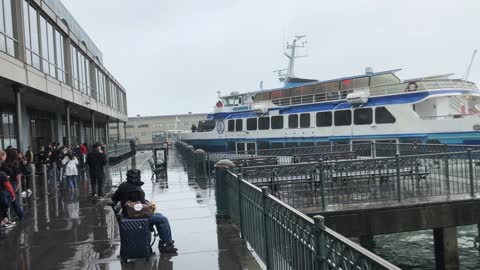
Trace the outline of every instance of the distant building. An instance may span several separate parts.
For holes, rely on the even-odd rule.
[[[166,115],[156,116],[134,117],[129,117],[125,132],[126,132],[126,139],[135,139],[138,144],[148,144],[156,142],[164,142],[170,134],[177,132],[190,132],[193,125],[198,126],[198,121],[207,119],[207,114],[180,114],[178,115]],[[116,125],[110,124],[110,133],[111,139],[115,138],[118,131],[123,132],[123,129],[117,129]]]

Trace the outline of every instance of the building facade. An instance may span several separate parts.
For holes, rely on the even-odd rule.
[[[59,0],[0,0],[0,149],[10,145],[23,151],[31,144],[35,150],[50,142],[58,142],[65,145],[73,145],[83,142],[92,143],[96,141],[108,143],[108,123],[125,126],[127,119],[127,104],[126,91],[104,66],[102,53]],[[122,141],[120,132],[115,140]]]
[[[180,134],[186,132],[190,132],[192,125],[197,126],[199,121],[207,119],[207,114],[181,114],[177,115],[150,116],[142,117],[128,117],[128,123],[125,130],[127,139],[134,139],[137,144],[141,144],[162,143],[172,139],[171,136],[175,136],[175,134]],[[110,135],[112,140],[117,136],[117,133],[123,130],[117,128],[116,124],[110,124]]]

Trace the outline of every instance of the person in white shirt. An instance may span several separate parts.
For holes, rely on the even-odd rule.
[[[65,174],[68,187],[68,188],[72,190],[77,188],[77,184],[76,180],[78,173],[77,167],[78,163],[78,161],[76,158],[73,154],[71,150],[68,150],[65,157],[62,161],[62,163],[65,167]]]

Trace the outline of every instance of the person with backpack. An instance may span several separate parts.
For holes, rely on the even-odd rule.
[[[86,163],[89,167],[91,187],[92,196],[95,198],[102,197],[103,195],[102,188],[103,190],[103,182],[105,175],[104,171],[104,167],[107,163],[106,156],[102,151],[102,147],[100,143],[95,143],[93,146],[92,152],[88,153],[86,160]]]
[[[149,202],[145,199],[145,193],[141,187],[145,183],[141,181],[141,171],[137,169],[130,169],[127,173],[127,181],[120,184],[118,188],[112,196],[111,198],[114,205],[120,202],[122,207],[122,212],[124,216],[128,211],[126,203],[129,202],[139,202],[144,204]],[[160,213],[153,213],[148,219],[151,227],[155,226],[160,238],[158,248],[161,253],[177,253],[177,249],[174,245],[174,241],[172,237],[170,225],[168,219]]]
[[[8,218],[8,210],[10,206],[11,202],[16,200],[16,196],[12,186],[11,186],[8,175],[2,171],[0,171],[0,228],[10,228],[15,225],[15,222],[11,222]]]
[[[71,150],[68,150],[65,156],[62,161],[62,164],[65,168],[65,173],[68,189],[73,190],[77,188],[77,178],[78,172],[77,168],[78,162],[77,158],[74,156]]]

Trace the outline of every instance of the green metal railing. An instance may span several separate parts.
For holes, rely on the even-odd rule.
[[[317,216],[312,219],[286,204],[268,193],[267,189],[261,189],[246,181],[229,171],[217,169],[216,178],[217,215],[228,219],[239,228],[241,237],[247,241],[269,270],[289,270],[293,269],[306,270],[340,269],[345,270],[354,269],[358,270],[389,269],[400,269],[324,226],[323,217]]]
[[[129,142],[123,142],[119,143],[111,143],[107,145],[107,152],[109,157],[118,157],[127,153],[131,151],[131,147]]]

